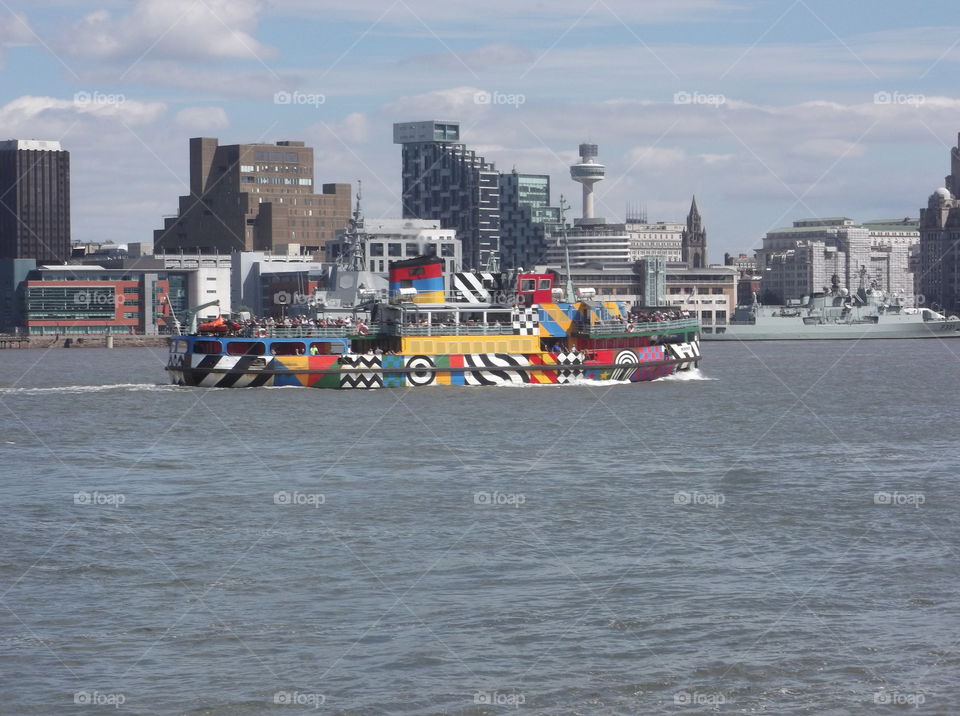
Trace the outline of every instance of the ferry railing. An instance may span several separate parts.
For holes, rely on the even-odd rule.
[[[258,337],[261,330],[265,331],[268,338],[340,338],[380,333],[382,328],[380,324],[372,323],[366,325],[366,333],[362,333],[356,324],[349,326],[331,326],[325,327],[303,326],[297,327],[265,326],[245,331],[245,337]]]
[[[512,324],[503,322],[495,323],[459,323],[455,324],[441,323],[436,323],[428,325],[416,324],[385,324],[382,328],[384,333],[391,335],[404,336],[470,336],[497,335],[512,334]]]
[[[602,321],[579,326],[578,331],[581,335],[592,337],[598,337],[614,335],[690,331],[700,331],[700,322],[694,318],[686,318],[666,321],[638,321],[632,322],[610,321]]]

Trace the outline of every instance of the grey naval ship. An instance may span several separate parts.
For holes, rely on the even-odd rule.
[[[960,319],[952,315],[948,317],[927,307],[918,308],[906,307],[901,297],[883,292],[874,281],[868,289],[863,286],[851,293],[834,282],[830,288],[786,305],[760,305],[755,294],[753,304],[738,307],[732,321],[726,326],[703,327],[703,341],[720,340],[741,341],[764,340],[952,338],[960,337]]]

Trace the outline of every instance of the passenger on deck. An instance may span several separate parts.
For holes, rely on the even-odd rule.
[[[563,347],[559,342],[555,342],[551,350],[554,353],[562,353],[563,351]]]

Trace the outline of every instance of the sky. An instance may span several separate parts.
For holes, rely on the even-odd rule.
[[[486,0],[476,3],[429,0],[177,0],[0,0],[0,138],[59,140],[71,153],[73,240],[78,241],[148,241],[188,190],[188,138],[217,136],[223,144],[300,139],[316,148],[315,183],[363,181],[365,214],[371,218],[399,217],[400,209],[400,148],[392,143],[392,123],[433,119],[460,120],[462,141],[502,170],[551,174],[554,204],[562,193],[580,215],[580,187],[568,177],[580,142],[596,142],[608,178],[596,186],[596,215],[622,220],[627,204],[645,204],[650,220],[683,221],[694,193],[707,229],[711,261],[720,262],[724,253],[752,253],[768,230],[811,216],[847,216],[858,221],[915,216],[949,171],[950,152],[960,131],[960,89],[954,80],[960,60],[960,16],[953,1],[719,0]]]

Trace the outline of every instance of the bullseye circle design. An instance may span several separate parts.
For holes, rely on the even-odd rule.
[[[434,363],[427,356],[419,355],[410,358],[407,363],[406,367],[411,371],[407,373],[407,378],[408,382],[411,386],[418,387],[429,385],[435,381],[436,373],[432,370],[416,370],[421,368],[431,369],[435,367]]]
[[[634,364],[638,363],[638,355],[632,351],[625,350],[616,355],[615,364]],[[627,369],[619,369],[615,371],[613,378],[620,381],[627,380],[632,373],[636,368],[632,367]]]

